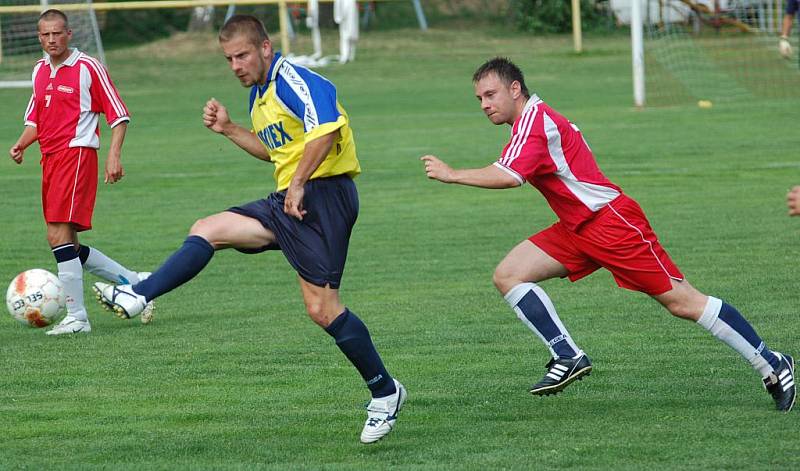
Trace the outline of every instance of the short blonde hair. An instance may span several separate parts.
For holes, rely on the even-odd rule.
[[[237,36],[244,35],[253,44],[258,47],[266,40],[270,40],[263,24],[257,17],[249,15],[234,15],[226,22],[220,30],[218,38],[220,42],[226,42]]]

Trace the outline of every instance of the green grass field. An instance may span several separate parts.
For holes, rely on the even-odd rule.
[[[351,116],[364,173],[357,179],[362,203],[342,290],[343,300],[366,322],[391,373],[406,384],[410,396],[394,432],[378,445],[358,444],[368,391],[329,337],[306,317],[294,273],[279,252],[251,256],[222,251],[194,281],[159,299],[155,320],[149,325],[115,319],[95,305],[85,284],[94,332],[72,338],[51,338],[0,315],[0,469],[569,469],[795,469],[800,467],[799,412],[780,415],[747,363],[700,327],[671,317],[646,296],[617,288],[604,271],[577,283],[557,279],[543,284],[574,337],[595,362],[593,375],[556,397],[531,397],[526,389],[544,373],[547,349],[521,324],[491,285],[493,268],[513,245],[555,220],[542,198],[531,188],[496,191],[442,185],[425,179],[418,157],[431,152],[458,166],[483,166],[493,161],[508,138],[509,128],[491,126],[472,96],[471,74],[486,58],[506,54],[524,69],[529,87],[582,128],[605,173],[642,204],[670,254],[695,286],[739,306],[772,348],[800,355],[797,289],[800,221],[787,218],[783,199],[789,186],[800,183],[796,100],[725,103],[708,110],[687,106],[633,110],[628,37],[587,37],[585,55],[574,56],[568,37],[538,38],[465,27],[461,32],[411,30],[364,34],[356,63],[322,70],[338,87],[340,100]],[[272,192],[272,167],[246,156],[223,138],[204,129],[200,117],[205,100],[213,96],[227,105],[238,122],[246,121],[247,97],[209,37],[184,37],[156,45],[109,52],[111,71],[133,115],[122,157],[128,174],[120,185],[101,187],[92,230],[80,239],[138,270],[154,270],[181,242],[194,220]],[[45,240],[39,197],[38,149],[31,147],[21,168],[0,157],[0,281],[30,267],[56,268]],[[27,91],[0,89],[0,146],[4,155],[20,134]]]

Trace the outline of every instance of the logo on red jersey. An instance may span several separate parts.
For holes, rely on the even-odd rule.
[[[49,83],[47,87],[46,86],[46,91],[49,91],[53,89],[52,83]]]
[[[71,94],[74,93],[74,89],[70,87],[63,85],[59,85],[57,88],[57,90],[62,92],[65,93]]]

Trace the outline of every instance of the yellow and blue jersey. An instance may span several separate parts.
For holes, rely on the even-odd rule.
[[[286,189],[289,185],[304,151],[305,143],[332,132],[337,132],[337,136],[329,153],[310,178],[312,179],[340,175],[357,176],[361,170],[356,154],[355,145],[348,115],[337,100],[336,88],[329,80],[306,68],[292,64],[276,52],[268,72],[266,85],[253,85],[250,96],[250,112],[253,130],[267,149],[271,160],[275,165],[274,177],[279,191]]]

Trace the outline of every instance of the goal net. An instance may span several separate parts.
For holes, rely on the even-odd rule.
[[[645,79],[646,101],[648,105],[668,105],[700,100],[719,102],[758,98],[800,97],[800,72],[798,61],[796,31],[791,41],[795,51],[789,59],[783,58],[778,52],[778,42],[785,5],[785,0],[647,0],[642,3],[644,35]]]
[[[40,12],[50,8],[58,8],[59,4],[82,2],[74,0],[0,0],[0,6],[9,7],[10,12],[0,12],[0,88],[17,87],[29,87],[32,68],[35,62],[44,55],[38,39],[37,25],[39,13],[31,12],[14,12],[12,7],[22,7],[39,6]],[[66,12],[73,35],[70,45],[105,62],[98,22],[98,16],[91,9],[71,11]],[[83,0],[90,7],[92,0]]]

